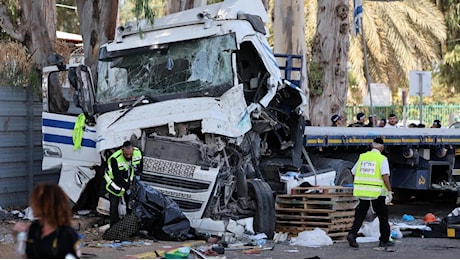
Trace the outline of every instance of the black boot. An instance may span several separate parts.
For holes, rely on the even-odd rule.
[[[347,236],[347,240],[349,243],[350,247],[358,248],[359,246],[357,242],[356,241],[356,236],[354,234],[350,233],[349,232]]]

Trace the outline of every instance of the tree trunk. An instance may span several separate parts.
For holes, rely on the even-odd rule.
[[[46,26],[49,33],[49,37],[51,42],[54,43],[56,40],[56,22],[57,24],[56,15],[56,1],[54,0],[42,0],[41,3],[40,10],[43,10],[43,18],[45,26]]]
[[[50,39],[45,22],[44,17],[51,17],[45,14],[47,10],[41,10],[42,6],[47,6],[40,1],[23,1],[23,8],[25,23],[27,28],[26,31],[28,35],[25,38],[24,44],[28,47],[33,58],[39,69],[43,67],[48,65],[47,61],[47,57],[53,52],[53,48]],[[47,2],[55,2],[52,0],[47,0]]]
[[[307,60],[307,51],[305,37],[304,0],[298,0],[286,1],[284,0],[274,0],[274,20],[273,24],[274,38],[274,53],[284,53],[289,54],[302,55],[303,59],[303,64],[297,63],[293,63],[297,67],[302,65],[302,70],[300,74],[296,72],[292,73],[290,78],[300,80],[301,83],[299,87],[304,91],[308,98],[308,87],[306,62]],[[307,104],[304,108],[304,115],[306,119],[309,119],[308,108],[308,101]],[[279,59],[280,66],[284,66],[285,60]],[[299,60],[294,60],[295,62]]]
[[[167,10],[167,14],[170,14],[190,9],[197,7],[203,6],[207,4],[207,0],[167,0],[166,7]]]
[[[97,60],[100,46],[110,40],[114,40],[117,23],[118,7],[118,0],[76,0],[77,6],[84,49],[85,65],[90,66],[95,84],[97,81]]]
[[[55,5],[55,0],[47,0],[45,1],[23,1],[22,5],[24,14],[23,18],[24,18],[26,29],[26,34],[24,43],[29,49],[38,70],[41,70],[44,66],[48,66],[47,58],[54,52],[51,40],[51,35],[56,36],[55,13],[49,15],[49,12],[55,12],[55,8],[50,7]],[[57,77],[53,77],[49,79],[50,110],[57,112],[66,112],[69,106],[69,103],[63,96],[61,92],[60,83]]]
[[[342,118],[346,118],[347,82],[348,77],[347,64],[349,45],[349,0],[318,0],[317,31],[313,41],[312,52],[312,63],[309,68],[316,67],[320,70],[314,72],[310,71],[309,75],[313,77],[312,73],[318,74],[323,80],[315,86],[310,85],[310,118],[313,125],[327,126],[331,125],[330,118],[333,114],[339,114]]]
[[[266,11],[270,10],[269,9],[269,4],[270,0],[262,0],[262,2],[264,6]]]

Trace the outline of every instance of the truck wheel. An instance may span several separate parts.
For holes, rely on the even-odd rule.
[[[332,168],[336,170],[336,172],[335,185],[342,186],[346,184],[352,184],[353,182],[353,177],[351,171],[352,166],[353,168],[353,164],[348,161],[340,160],[333,163]]]
[[[250,198],[255,201],[255,211],[253,223],[253,228],[256,233],[265,233],[269,239],[273,239],[275,227],[275,207],[274,196],[272,191],[268,183],[259,179],[252,179],[248,181],[248,190]]]

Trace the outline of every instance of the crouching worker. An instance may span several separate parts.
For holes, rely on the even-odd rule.
[[[113,153],[109,158],[107,164],[107,169],[104,175],[104,178],[106,182],[106,189],[109,195],[110,209],[110,226],[112,226],[120,220],[118,208],[121,198],[123,195],[127,206],[129,204],[129,196],[134,178],[134,176],[139,174],[142,172],[143,162],[143,157],[141,151],[137,147],[133,147],[130,141],[125,141],[120,149]],[[127,212],[129,212],[129,207],[127,207]]]

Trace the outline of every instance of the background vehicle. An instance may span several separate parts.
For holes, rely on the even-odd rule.
[[[367,150],[374,135],[383,136],[389,145],[394,169],[393,186],[402,188],[431,189],[434,182],[451,180],[456,148],[460,135],[447,138],[452,132],[441,138],[414,131],[407,135],[391,129],[312,127],[306,127],[302,108],[307,100],[301,89],[290,81],[288,66],[283,80],[277,60],[266,40],[266,13],[260,1],[227,0],[223,2],[158,18],[153,26],[147,23],[133,24],[120,28],[116,40],[100,47],[97,82],[92,82],[93,78],[88,68],[81,64],[65,65],[59,64],[44,69],[43,92],[43,169],[61,168],[59,183],[77,205],[81,206],[93,198],[97,198],[107,158],[126,140],[130,140],[144,152],[144,170],[140,179],[175,200],[194,226],[193,220],[207,217],[220,220],[254,217],[254,230],[272,236],[275,226],[275,195],[287,192],[286,184],[279,179],[285,173],[295,171],[307,177],[335,171],[334,184],[352,183],[350,170],[359,153]],[[69,104],[67,111],[53,110],[52,86],[53,78],[60,79],[62,92]],[[440,159],[429,156],[440,148],[446,155]],[[416,184],[420,175],[430,179],[422,185]],[[419,155],[409,157],[405,148]],[[409,180],[399,177],[407,174],[414,177]],[[401,141],[391,142],[395,137]],[[433,177],[438,170],[442,173]]]

